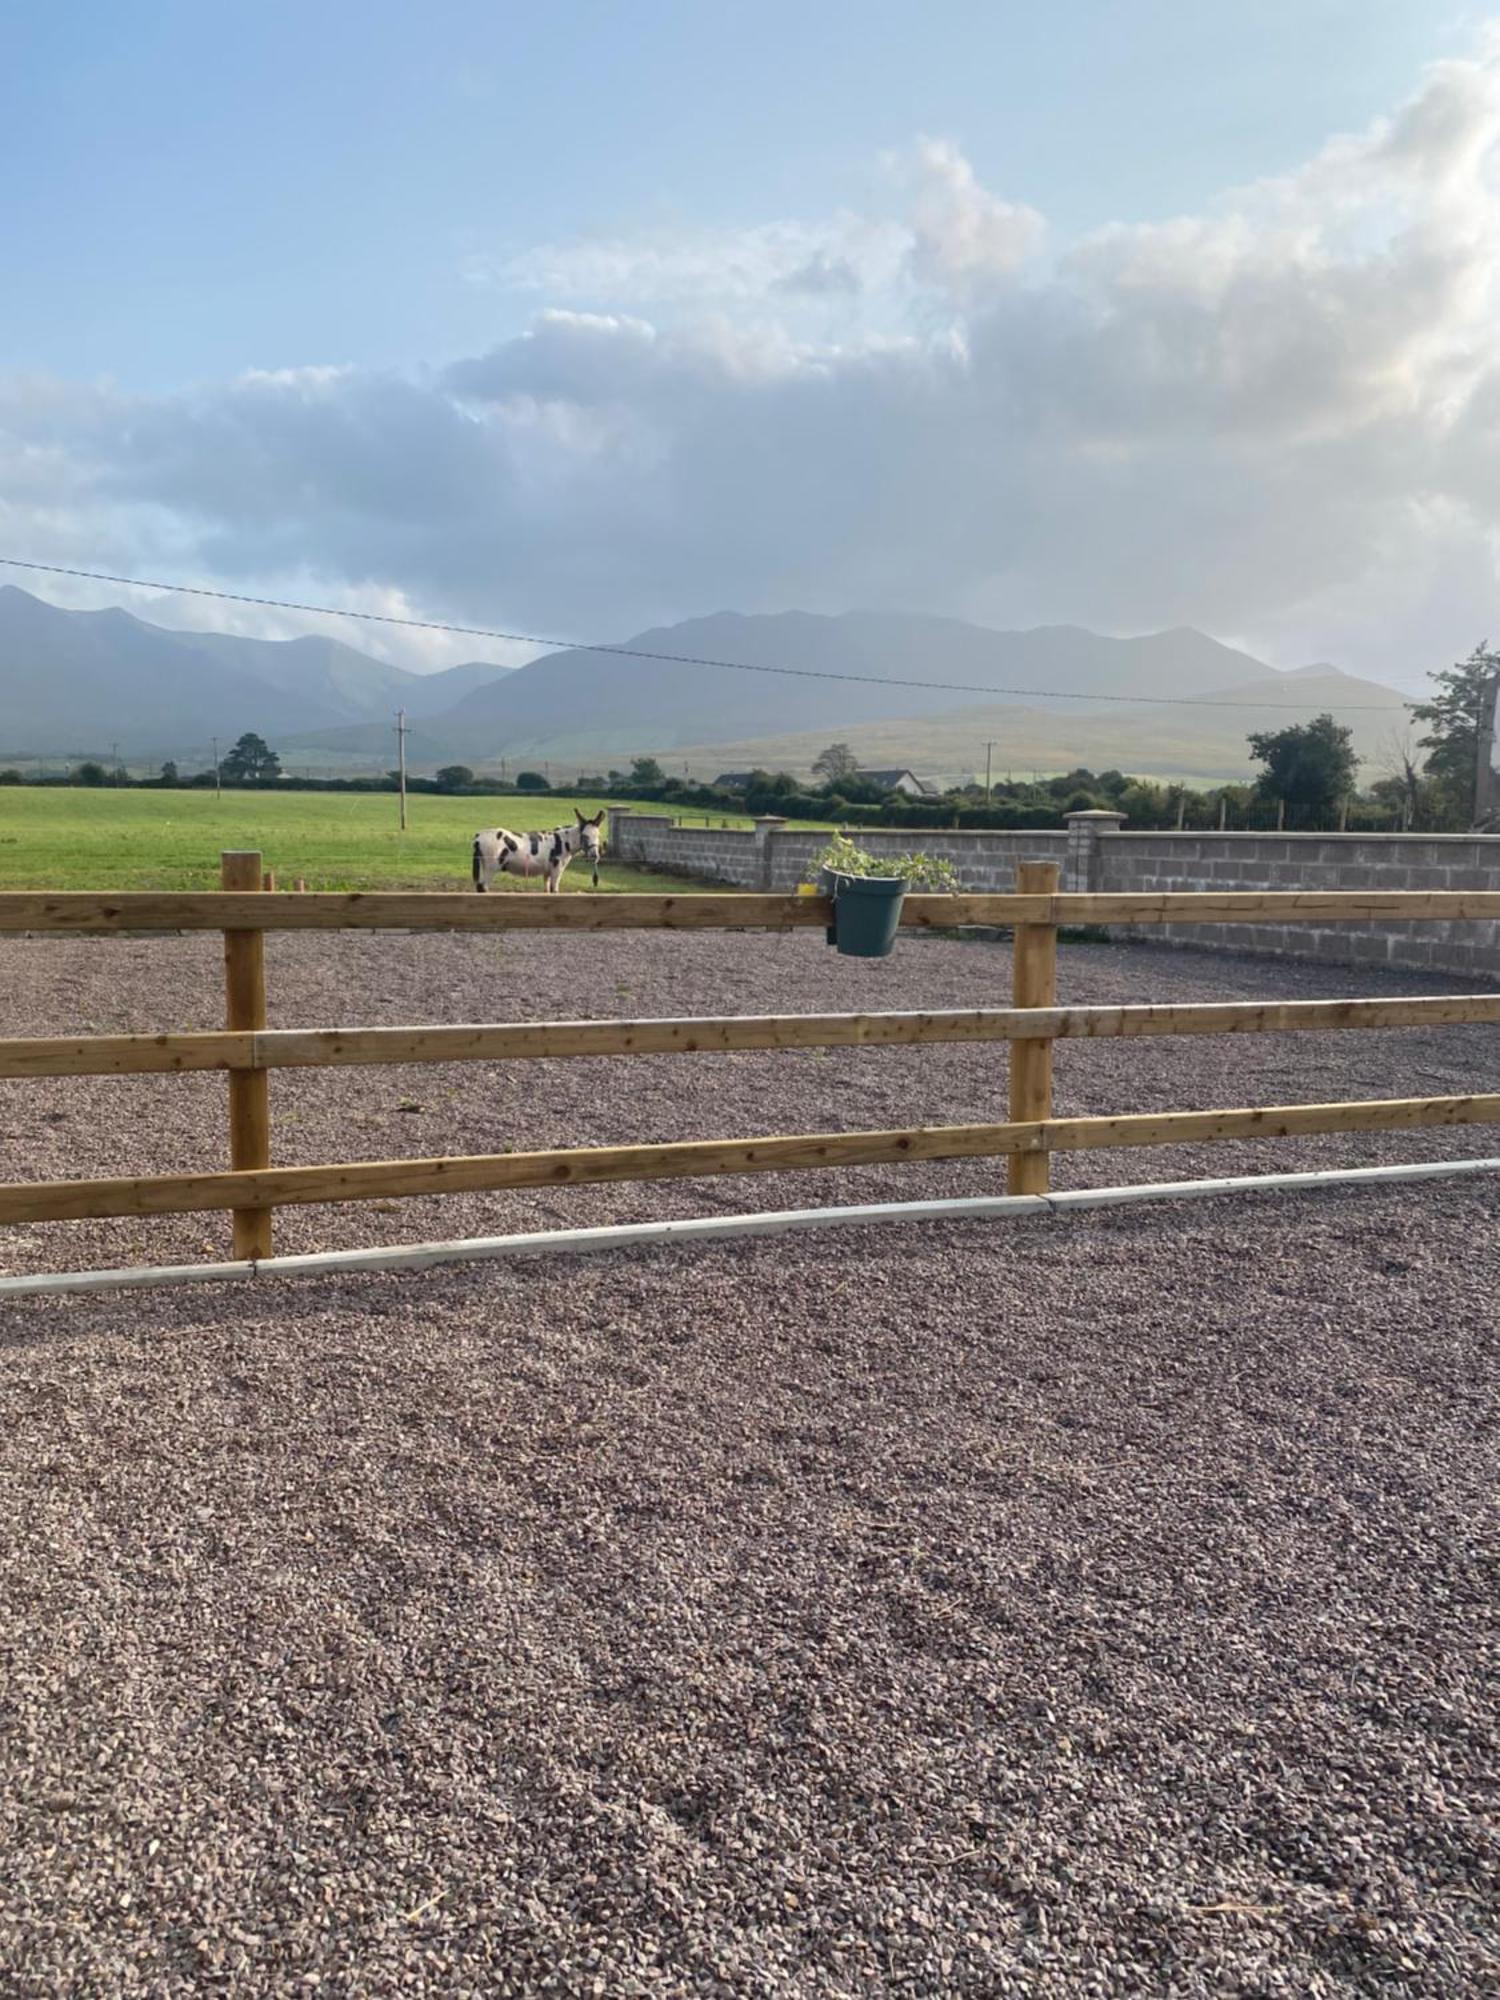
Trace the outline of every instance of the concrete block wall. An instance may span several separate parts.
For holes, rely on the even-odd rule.
[[[1072,814],[1066,831],[857,830],[855,838],[872,853],[897,855],[920,850],[952,861],[966,890],[1007,892],[1021,860],[1056,860],[1064,890],[1116,893],[1198,890],[1500,890],[1500,836],[1227,834],[1124,831],[1116,814]],[[1117,935],[1222,950],[1347,965],[1378,964],[1500,981],[1500,923],[1406,924],[1121,927]],[[806,876],[827,835],[787,830],[778,820],[762,819],[753,831],[678,826],[671,816],[621,812],[611,814],[610,841],[621,858],[646,867],[755,890],[792,891]]]
[[[1500,836],[1142,833],[1108,830],[1098,834],[1091,886],[1107,893],[1282,890],[1323,891],[1500,890]],[[1374,964],[1445,972],[1487,981],[1500,977],[1500,924],[1402,923],[1357,925],[1169,926],[1119,932],[1212,950],[1249,952],[1346,965]]]
[[[609,848],[623,861],[664,874],[675,874],[745,888],[758,887],[759,857],[754,833],[750,830],[678,826],[671,816],[612,811],[606,834]]]
[[[1067,834],[1054,830],[985,832],[948,829],[915,830],[858,828],[851,831],[858,845],[874,856],[903,856],[917,851],[952,863],[964,888],[976,892],[996,892],[1012,888],[1015,865],[1020,860],[1053,860],[1063,865],[1067,852]],[[773,836],[774,888],[792,890],[805,876],[811,860],[827,843],[827,834],[782,832]]]
[[[852,831],[857,844],[875,857],[901,857],[918,851],[953,863],[964,888],[979,892],[1011,889],[1015,866],[1018,860],[1066,860],[1067,836],[1057,832],[967,832],[949,829],[913,830],[860,828]],[[770,834],[771,872],[767,888],[789,893],[808,877],[814,858],[828,845],[827,833],[780,831]]]
[[[773,819],[762,819],[752,832],[677,825],[672,816],[613,810],[609,827],[609,843],[619,858],[660,872],[688,874],[749,889],[790,894],[808,877],[815,856],[828,844],[828,833],[791,830]],[[1059,830],[980,832],[953,830],[856,829],[854,837],[870,854],[897,856],[919,851],[953,862],[964,887],[974,891],[1003,891],[1011,888],[1018,860],[1054,860],[1064,866],[1069,852],[1069,834]]]

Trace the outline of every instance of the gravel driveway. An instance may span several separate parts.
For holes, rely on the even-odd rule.
[[[0,1310],[0,1991],[42,1994],[1157,1995],[1490,1994],[1500,1979],[1495,1798],[1495,1329],[1500,1296],[1499,1185],[1475,1183],[657,1251],[594,1260],[30,1303]],[[1004,1048],[984,1046],[276,1075],[276,1157],[290,1161],[992,1118],[1004,1103]],[[271,938],[273,1025],[972,1004],[1004,999],[1009,957],[996,945],[913,939],[874,966],[839,959],[811,937],[439,938]],[[1500,1029],[1062,1046],[1059,1111],[1131,1110],[1495,1088]],[[284,1212],[283,1248],[1001,1187],[1004,1163],[974,1162]],[[0,1085],[6,1178],[221,1165],[222,1077]],[[214,940],[0,941],[5,1033],[218,1025],[220,972]],[[1063,951],[1067,1001],[1409,993],[1437,982],[1081,944]],[[1059,1185],[1500,1151],[1480,1129],[1063,1157]],[[221,1254],[225,1217],[20,1229],[0,1249],[9,1270]]]

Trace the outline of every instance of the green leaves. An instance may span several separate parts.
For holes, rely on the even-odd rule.
[[[957,893],[962,885],[952,862],[920,852],[897,856],[875,856],[857,846],[846,834],[838,833],[813,859],[806,879],[812,883],[823,869],[853,877],[899,877],[911,891],[931,893]]]
[[[1257,787],[1263,796],[1285,801],[1290,819],[1315,826],[1334,823],[1341,801],[1353,793],[1358,760],[1352,749],[1352,730],[1335,722],[1332,714],[1321,714],[1310,723],[1250,735],[1248,741],[1254,758],[1265,766]]]

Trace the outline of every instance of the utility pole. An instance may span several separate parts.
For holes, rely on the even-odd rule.
[[[407,727],[405,710],[397,710],[399,810],[399,824],[402,831],[407,830],[406,761],[406,745]]]
[[[118,742],[114,741],[112,746],[113,783],[118,788],[121,781],[121,774],[118,750]]]
[[[222,795],[222,784],[218,743],[218,737],[211,738],[214,767],[216,796],[221,799]]]
[[[1485,687],[1476,730],[1476,758],[1473,819],[1475,828],[1485,824],[1494,816],[1497,806],[1494,756],[1497,698],[1500,693],[1500,675],[1491,673]]]
[[[986,748],[985,800],[987,808],[992,803],[992,783],[991,776],[993,743],[987,741]]]

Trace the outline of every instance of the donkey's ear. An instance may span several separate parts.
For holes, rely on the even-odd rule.
[[[590,823],[583,813],[575,806],[575,816],[580,827]]]
[[[605,809],[601,808],[593,817],[589,823],[597,827],[603,824],[605,816]]]

